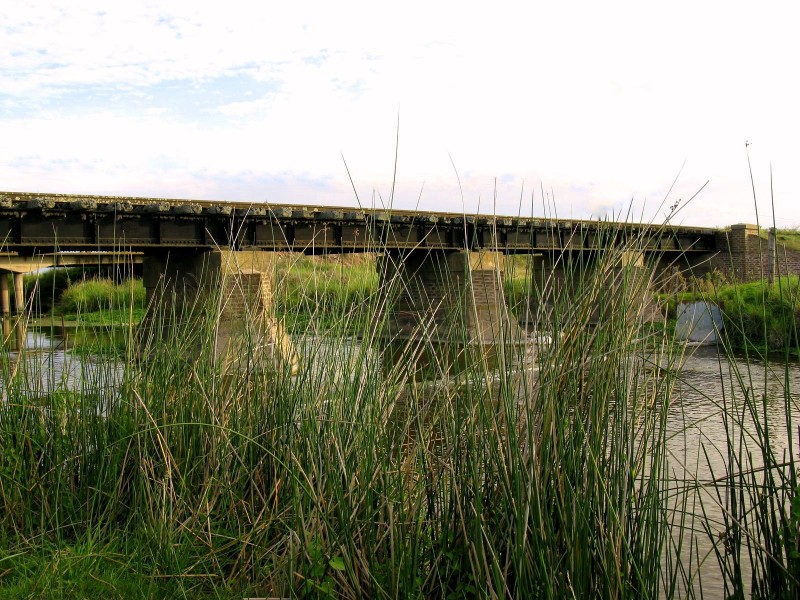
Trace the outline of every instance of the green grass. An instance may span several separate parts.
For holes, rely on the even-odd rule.
[[[789,229],[776,229],[776,240],[779,244],[783,244],[788,250],[796,251],[800,251],[800,229],[796,228]],[[764,239],[768,239],[768,230],[762,229],[760,232],[760,236]]]
[[[89,279],[69,286],[62,294],[57,306],[57,312],[66,315],[82,315],[86,313],[92,313],[134,308],[140,311],[144,309],[146,301],[144,288],[141,280],[134,279],[117,284],[110,280],[102,279]]]
[[[470,336],[463,312],[455,311],[446,325],[460,334],[461,369],[450,369],[422,313],[419,331],[399,363],[387,362],[386,309],[403,282],[392,278],[379,288],[373,264],[299,258],[276,287],[276,303],[282,317],[307,344],[297,373],[271,357],[246,332],[232,363],[213,359],[218,286],[188,314],[173,315],[162,335],[129,340],[117,390],[113,390],[114,364],[101,363],[71,392],[32,399],[29,390],[39,375],[33,364],[0,357],[0,375],[5,395],[0,412],[0,597],[157,597],[450,598],[671,597],[690,582],[696,564],[683,562],[675,534],[703,520],[702,508],[688,505],[675,490],[696,488],[700,483],[677,475],[666,449],[666,419],[674,399],[682,348],[639,317],[649,273],[623,266],[624,251],[637,249],[633,239],[630,246],[604,252],[595,270],[573,274],[570,293],[527,288],[524,262],[509,261],[511,305],[544,306],[533,326],[553,344],[525,357],[509,323],[499,327],[496,361],[463,341]],[[739,598],[742,556],[752,564],[762,597],[796,597],[797,525],[792,508],[798,492],[794,463],[772,454],[763,430],[745,448],[735,436],[744,417],[730,409],[729,467],[715,489],[734,520],[726,523],[734,554],[717,553],[720,568]],[[768,485],[755,486],[747,456],[754,449],[765,462]],[[411,361],[423,348],[437,379],[416,379]],[[124,313],[131,288],[108,304]],[[745,408],[757,414],[762,400],[745,393]],[[791,419],[791,392],[787,384],[785,402]],[[90,307],[88,290],[75,304]],[[709,538],[716,536],[716,524],[708,524]]]
[[[771,284],[764,281],[745,283],[722,283],[697,291],[661,295],[660,300],[666,304],[670,318],[674,320],[677,304],[682,302],[709,301],[719,305],[723,316],[726,342],[733,350],[740,351],[748,349],[763,353],[780,351],[788,347],[792,349],[799,347],[796,333],[800,316],[800,278],[793,276],[779,278]]]
[[[97,277],[98,269],[89,267],[72,267],[68,268],[48,269],[41,272],[24,275],[24,287],[26,298],[33,298],[35,302],[35,312],[40,313],[49,313],[57,304],[65,290],[72,285],[84,280]]]
[[[378,276],[375,266],[375,255],[343,255],[331,257],[319,257],[299,255],[282,256],[277,262],[275,286],[276,302],[276,313],[291,333],[299,333],[312,330],[316,331],[329,329],[342,319],[343,310],[351,315],[366,309],[378,292]],[[348,319],[351,326],[349,335],[359,334],[357,319]]]
[[[728,341],[734,348],[743,349],[748,345],[772,351],[798,347],[797,333],[797,321],[800,316],[800,277],[781,277],[773,283],[761,282],[726,286],[720,289],[716,295],[716,299],[724,315]]]

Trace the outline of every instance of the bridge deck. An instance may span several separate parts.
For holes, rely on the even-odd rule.
[[[637,236],[644,249],[657,252],[676,253],[703,253],[716,251],[716,229],[578,220],[567,220],[399,210],[110,196],[0,192],[0,250],[27,253],[60,250],[135,250],[152,252],[161,249],[195,249],[223,247],[315,253],[328,252],[357,252],[412,248],[437,249],[494,249],[511,253],[549,252],[567,250],[581,251],[601,248]]]

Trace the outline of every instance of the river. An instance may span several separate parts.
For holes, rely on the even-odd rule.
[[[726,492],[711,482],[723,479],[729,461],[727,439],[740,441],[755,450],[750,467],[757,469],[763,464],[752,438],[756,429],[754,420],[746,412],[743,400],[746,393],[760,400],[766,393],[766,402],[759,401],[758,422],[767,425],[769,438],[774,454],[788,462],[792,443],[795,459],[800,453],[797,432],[793,437],[788,434],[786,405],[791,407],[790,414],[797,415],[800,407],[800,367],[796,362],[766,361],[740,357],[729,361],[715,346],[687,348],[681,362],[667,420],[667,447],[671,469],[677,482],[673,499],[676,510],[689,509],[683,537],[675,540],[684,542],[679,552],[685,567],[692,569],[694,590],[709,597],[724,597],[728,592],[714,552],[715,547],[724,553],[727,532],[724,523]],[[29,331],[25,364],[16,376],[23,378],[15,384],[23,386],[33,396],[40,396],[53,389],[114,389],[125,372],[122,364],[97,357],[73,355],[58,336],[50,337],[44,333]],[[749,569],[747,556],[744,552],[741,557],[744,563],[743,582],[745,591],[749,590]],[[711,531],[706,531],[697,515],[701,513],[701,501]],[[316,364],[332,365],[343,364],[327,357]],[[678,596],[686,596],[688,592],[679,585]],[[316,353],[325,347],[312,343]]]

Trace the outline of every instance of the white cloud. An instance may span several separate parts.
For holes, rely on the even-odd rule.
[[[789,178],[800,158],[798,150],[800,91],[790,75],[799,47],[786,11],[773,7],[744,8],[724,3],[673,3],[658,10],[638,3],[563,3],[541,6],[502,2],[477,8],[455,3],[405,3],[390,7],[374,3],[143,2],[114,3],[86,0],[73,4],[40,0],[5,4],[0,10],[0,164],[3,186],[35,189],[47,182],[89,192],[142,193],[164,188],[180,196],[218,194],[239,177],[258,197],[261,185],[294,197],[288,180],[320,202],[353,200],[340,154],[344,154],[362,197],[370,198],[374,188],[386,197],[393,177],[397,115],[400,119],[397,201],[413,206],[424,184],[423,207],[459,210],[463,202],[451,158],[460,176],[466,205],[486,207],[497,192],[499,210],[517,212],[522,185],[541,202],[540,183],[562,211],[580,217],[626,206],[631,199],[657,208],[684,160],[687,164],[668,202],[689,198],[708,179],[708,188],[680,214],[686,221],[714,224],[753,219],[744,141],[751,140],[760,200],[768,197],[766,166],[774,158],[778,215],[789,224],[800,222],[796,200],[800,187]],[[210,94],[201,112],[166,108],[152,91],[166,82]],[[264,87],[213,96],[233,76],[269,84]],[[99,88],[118,95],[99,104],[92,93]],[[83,98],[78,109],[63,100],[69,95]]]

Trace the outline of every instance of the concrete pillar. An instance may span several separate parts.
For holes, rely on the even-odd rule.
[[[603,271],[597,283],[599,290],[597,305],[594,315],[595,322],[610,316],[611,311],[623,311],[627,321],[658,321],[664,318],[655,302],[651,288],[656,267],[649,269],[646,264],[644,252],[637,249],[615,251],[607,262],[603,264]]]
[[[23,284],[24,280],[24,275],[21,273],[14,273],[13,276],[15,299],[15,310],[17,314],[22,314],[25,309],[25,303],[24,288]]]
[[[0,271],[0,312],[4,318],[10,315],[10,288],[9,281],[11,274]]]
[[[415,375],[427,376],[423,371],[434,376],[457,369],[474,360],[476,350],[492,364],[500,359],[502,346],[518,346],[523,343],[524,336],[515,319],[511,318],[505,305],[502,286],[503,254],[494,252],[442,251],[415,250],[411,251],[389,251],[379,258],[380,285],[387,302],[386,324],[380,338],[387,343],[386,359],[393,364],[406,364],[415,370]]]
[[[528,314],[526,320],[529,325],[537,326],[549,321],[554,315],[554,311],[562,313],[561,304],[573,295],[576,290],[581,288],[581,280],[586,277],[591,262],[588,256],[581,253],[570,254],[566,253],[534,255],[531,262],[531,289]]]
[[[145,256],[143,278],[148,300],[148,312],[140,332],[140,346],[146,349],[148,344],[169,342],[181,345],[191,358],[206,350],[213,352],[213,360],[235,365],[239,368],[257,368],[269,361],[284,361],[295,373],[298,365],[297,353],[288,335],[274,315],[273,281],[274,257],[268,252],[219,250],[194,253]],[[203,348],[201,344],[211,344],[211,348]]]
[[[5,346],[9,342],[11,335],[10,298],[10,287],[9,280],[12,275],[0,270],[0,324],[2,327],[2,337],[0,340],[0,347]]]
[[[532,284],[529,305],[528,323],[538,328],[547,329],[555,325],[576,320],[590,324],[595,324],[610,316],[611,312],[624,305],[631,318],[641,316],[641,310],[653,311],[652,302],[645,295],[649,280],[644,262],[644,253],[637,250],[606,250],[546,255],[534,257],[531,273]]]
[[[23,281],[23,273],[12,273],[0,272],[0,317],[2,332],[2,344],[18,350],[24,347],[27,329],[27,320],[24,315],[25,309],[25,301]],[[16,316],[12,317],[10,297],[10,278],[13,282],[14,290],[14,312]]]

